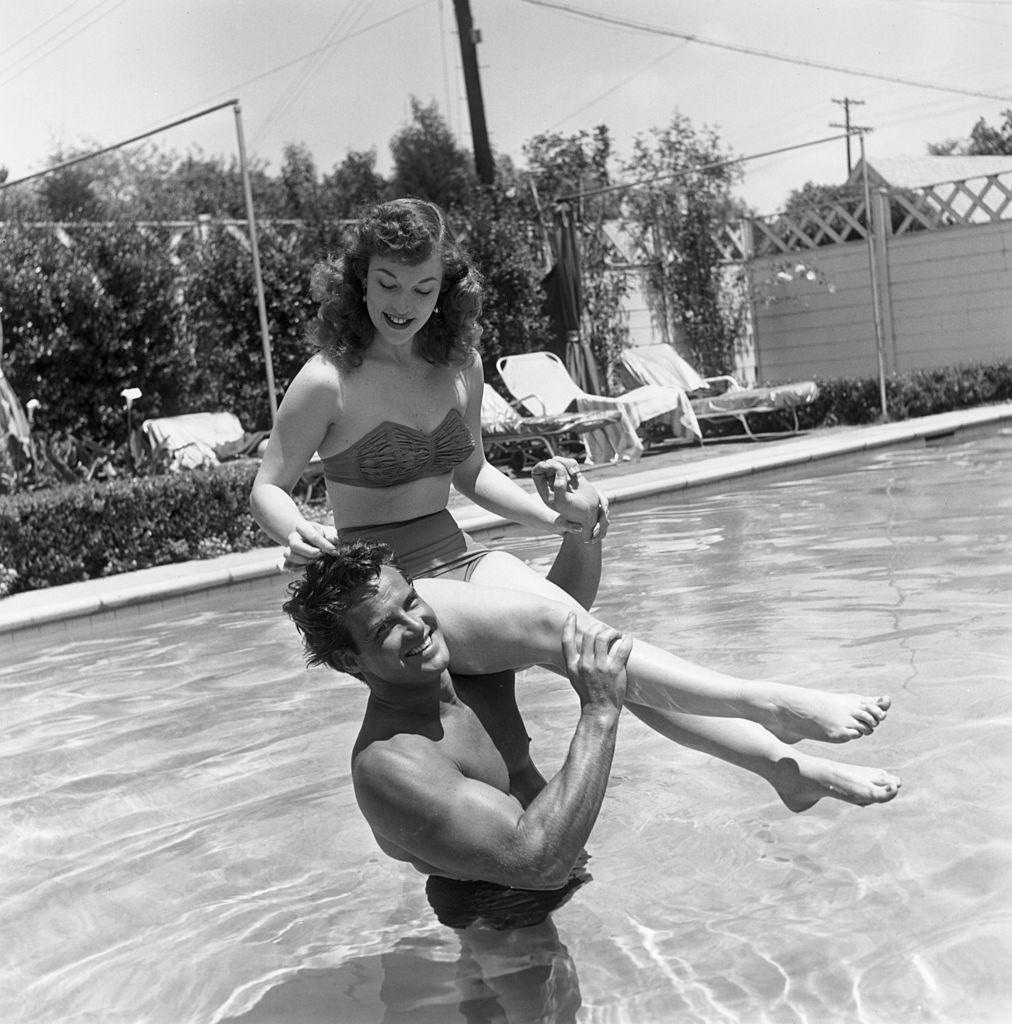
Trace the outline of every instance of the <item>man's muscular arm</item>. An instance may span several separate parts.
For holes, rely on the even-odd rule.
[[[400,750],[377,744],[362,752],[355,768],[356,795],[373,831],[441,874],[454,878],[479,879],[519,888],[554,889],[564,884],[596,821],[607,786],[625,685],[625,665],[631,644],[613,630],[599,625],[577,637],[575,616],[569,616],[562,645],[568,673],[581,702],[580,717],[566,760],[558,774],[524,808],[519,800],[480,781],[463,776],[458,767],[425,743],[405,744]]]

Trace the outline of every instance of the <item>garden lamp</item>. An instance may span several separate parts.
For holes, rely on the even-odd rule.
[[[134,387],[123,389],[120,393],[125,403],[127,422],[127,441],[129,445],[132,435],[132,404],[143,395],[141,389]]]

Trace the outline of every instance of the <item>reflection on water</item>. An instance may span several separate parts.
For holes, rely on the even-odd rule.
[[[830,752],[841,760],[882,765],[904,775],[904,791],[894,804],[861,810],[829,802],[793,817],[762,782],[668,743],[630,717],[621,726],[612,784],[591,843],[593,879],[543,925],[512,932],[445,928],[427,905],[422,877],[380,855],[354,805],[347,764],[365,693],[361,683],[328,671],[303,669],[294,633],[278,613],[283,581],[185,607],[153,608],[98,639],[55,628],[44,650],[21,645],[0,655],[0,901],[5,942],[0,953],[0,1020],[16,1024],[81,1021],[165,1024],[218,1021],[342,1022],[549,1021],[607,1022],[728,1021],[974,1024],[1007,1020],[1011,1009],[1009,767],[1012,491],[1007,433],[931,447],[910,447],[821,466],[805,478],[748,481],[747,488],[683,493],[667,506],[620,508],[610,534],[601,615],[688,657],[735,671],[846,689],[891,690],[898,702],[876,737]],[[540,766],[552,772],[563,759],[576,719],[566,684],[532,671],[519,693]],[[517,543],[519,553],[545,565],[550,546]]]
[[[267,992],[253,1008],[239,1016],[224,1018],[230,1024],[349,1024],[375,1021],[384,1024],[446,1024],[448,1019],[477,1024],[551,1021],[561,1024],[575,1023],[582,1002],[575,966],[551,919],[540,924],[507,932],[472,927],[456,934],[456,939],[440,940],[410,935],[411,922],[402,923],[406,933],[390,949],[378,954],[348,959],[336,968],[300,970]]]

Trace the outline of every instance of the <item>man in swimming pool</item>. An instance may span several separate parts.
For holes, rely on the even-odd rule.
[[[292,598],[285,606],[304,634],[312,661],[322,661],[364,680],[371,693],[352,757],[352,775],[358,802],[383,852],[428,874],[535,890],[563,888],[598,815],[608,779],[625,684],[625,665],[632,642],[600,623],[578,631],[574,614],[569,615],[560,639],[568,676],[580,699],[580,714],[567,759],[558,774],[547,784],[531,761],[527,734],[513,695],[512,672],[473,680],[451,673],[449,648],[433,612],[402,573],[390,564],[387,548],[366,540],[345,547],[338,556],[322,556],[291,586]],[[320,614],[329,616],[329,629],[320,630]]]
[[[290,587],[285,609],[302,633],[310,664],[326,664],[364,679],[371,694],[351,760],[357,800],[382,850],[427,874],[535,890],[564,888],[600,809],[613,755],[618,716],[623,703],[632,641],[587,615],[579,616],[566,606],[510,591],[502,599],[511,603],[496,635],[483,636],[479,666],[445,633],[420,591],[434,587],[474,587],[453,581],[423,580],[416,587],[393,565],[387,547],[360,540],[319,558]],[[737,751],[732,762],[769,780],[790,810],[805,810],[826,795],[860,805],[890,801],[899,790],[899,780],[887,772],[829,761],[795,751],[771,731],[756,725],[747,749]],[[530,759],[529,742],[513,693],[511,670],[526,664],[531,652],[565,672],[580,698],[581,712],[563,769],[547,784]],[[487,677],[472,681],[455,669],[461,666],[471,671],[504,670],[497,684]]]

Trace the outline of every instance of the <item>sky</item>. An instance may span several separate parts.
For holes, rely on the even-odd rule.
[[[609,127],[618,159],[629,157],[634,139],[668,125],[677,111],[698,128],[713,128],[734,156],[751,156],[840,135],[846,111],[838,100],[851,99],[851,123],[874,129],[866,138],[867,156],[924,155],[926,143],[966,136],[980,116],[997,127],[1012,98],[1012,0],[622,0],[469,0],[475,27],[486,121],[493,148],[523,166],[523,145],[537,134]],[[452,0],[0,0],[0,163],[13,179],[44,169],[55,151],[108,146],[237,98],[248,152],[277,172],[286,143],[305,144],[322,174],[341,162],[349,150],[376,150],[380,172],[390,171],[389,141],[410,119],[411,97],[437,104],[462,145],[470,149],[470,128]],[[836,140],[746,161],[738,193],[758,214],[775,212],[804,182],[839,183],[847,176],[846,142]],[[235,116],[227,107],[159,134],[150,142],[165,152],[231,156],[236,153]]]

